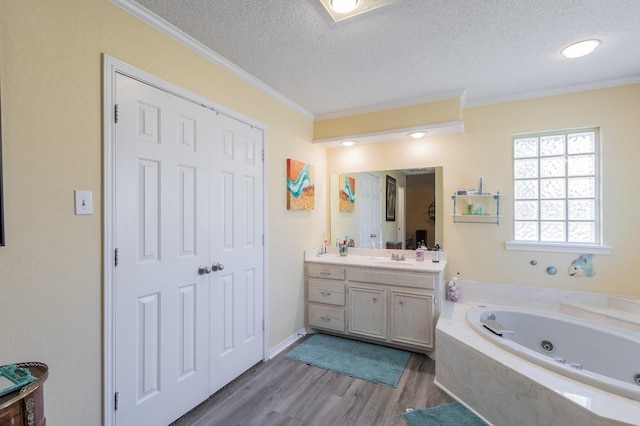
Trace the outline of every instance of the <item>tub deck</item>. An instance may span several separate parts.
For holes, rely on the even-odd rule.
[[[469,326],[466,320],[467,309],[490,304],[501,304],[496,296],[500,291],[493,292],[486,288],[480,301],[470,301],[479,286],[474,282],[474,289],[465,294],[464,285],[460,291],[468,297],[456,303],[445,301],[436,329],[436,384],[488,422],[497,426],[524,425],[587,425],[601,426],[640,425],[640,402],[610,393],[557,374],[516,356],[494,344],[480,335]],[[557,297],[547,289],[542,292],[545,296],[530,297],[539,290],[530,288],[519,288],[523,293],[522,300],[501,300],[514,306],[518,306],[567,312],[563,305],[590,306],[595,309],[581,309],[580,312],[588,312],[588,318],[593,320],[596,314],[603,323],[611,324],[616,308],[606,306],[598,296],[586,303],[576,303],[576,297],[567,299],[564,291],[554,304],[545,299]],[[578,299],[591,296],[579,295]],[[513,291],[508,299],[514,299]]]

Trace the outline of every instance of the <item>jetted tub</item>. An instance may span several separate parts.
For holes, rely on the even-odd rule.
[[[467,322],[478,333],[495,344],[521,357],[553,371],[595,387],[629,398],[640,401],[640,335],[563,314],[519,308],[489,306],[469,309],[466,316]]]

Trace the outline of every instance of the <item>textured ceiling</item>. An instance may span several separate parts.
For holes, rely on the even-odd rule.
[[[640,0],[405,0],[335,23],[318,0],[134,0],[139,4],[190,36],[241,69],[320,119],[378,107],[404,104],[463,94],[466,105],[473,105],[640,81]],[[561,57],[560,50],[567,45],[588,38],[598,38],[602,44],[591,56],[570,60]]]

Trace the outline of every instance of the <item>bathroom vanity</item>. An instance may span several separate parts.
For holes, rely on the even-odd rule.
[[[305,290],[306,326],[309,332],[320,331],[420,352],[431,352],[434,348],[434,334],[435,324],[440,312],[440,303],[444,290],[444,273],[446,259],[434,264],[429,256],[424,262],[416,262],[412,251],[396,251],[405,254],[406,260],[400,261],[376,257],[366,255],[367,250],[361,249],[362,255],[350,255],[343,257],[332,253],[319,256],[310,251],[305,254]]]

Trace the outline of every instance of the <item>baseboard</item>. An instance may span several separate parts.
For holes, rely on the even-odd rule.
[[[279,344],[268,352],[268,359],[271,359],[277,355],[281,352],[285,350],[294,343],[307,334],[306,330],[303,328],[295,334],[291,336],[287,339]]]

